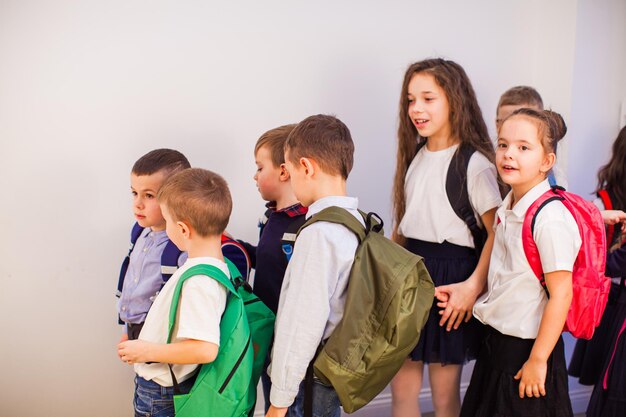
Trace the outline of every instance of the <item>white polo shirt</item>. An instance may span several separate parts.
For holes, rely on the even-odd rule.
[[[182,341],[188,339],[200,340],[220,345],[220,320],[226,306],[227,290],[215,280],[206,276],[198,275],[190,278],[184,282],[180,296],[178,311],[174,328],[172,342]],[[156,343],[167,343],[170,308],[175,287],[183,273],[191,267],[200,264],[209,264],[217,267],[229,276],[227,265],[223,261],[209,257],[188,258],[184,265],[175,272],[159,293],[149,311],[138,339]],[[168,387],[173,385],[168,365],[161,363],[138,363],[133,366],[137,375],[147,380],[152,380],[162,386]],[[173,371],[179,383],[188,379],[194,372],[199,365],[195,364],[181,365],[177,364],[172,366]]]
[[[474,242],[471,232],[463,220],[456,215],[446,194],[446,179],[449,166],[458,144],[439,151],[429,151],[426,145],[422,147],[409,166],[405,179],[406,211],[397,228],[404,237],[438,243],[446,241],[457,245],[474,248]],[[495,166],[482,154],[477,151],[472,154],[467,168],[469,200],[478,222],[482,224],[480,216],[502,203],[498,186]]]
[[[511,210],[512,191],[507,195],[497,213],[495,240],[489,268],[487,292],[478,299],[473,310],[474,316],[483,323],[492,327],[504,334],[525,339],[533,339],[537,337],[540,323],[547,300],[546,292],[533,272],[523,250],[522,239],[522,227],[526,213],[531,204],[550,188],[547,179],[528,191]],[[533,236],[537,246],[544,274],[560,270],[571,271],[582,242],[576,222],[566,207],[560,201],[553,201],[548,204],[537,214]]]

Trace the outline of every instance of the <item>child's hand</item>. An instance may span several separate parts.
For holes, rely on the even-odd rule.
[[[619,210],[603,210],[601,212],[604,223],[609,225],[613,225],[619,223],[626,224],[626,212]]]
[[[146,362],[149,361],[148,356],[151,343],[140,340],[128,340],[118,344],[118,355],[122,361],[129,364]]]
[[[519,389],[519,394],[520,398],[524,398],[525,394],[528,397],[538,397],[546,395],[545,387],[545,383],[547,372],[547,362],[536,359],[529,358],[514,377],[515,380],[520,380]]]
[[[266,412],[266,417],[282,417],[286,416],[288,409],[287,407],[283,408],[275,407],[274,405],[270,405],[270,406],[267,413]]]
[[[447,324],[446,330],[458,329],[461,323],[469,321],[472,316],[472,309],[477,297],[475,290],[467,282],[457,283],[458,284],[443,285],[435,288],[435,296],[438,301],[437,306],[442,309],[438,313],[442,316],[440,320],[439,325],[443,327]]]

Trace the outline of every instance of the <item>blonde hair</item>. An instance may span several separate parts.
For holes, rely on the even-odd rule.
[[[193,228],[195,232],[204,237],[222,234],[227,226],[232,209],[231,195],[226,182],[221,176],[213,172],[199,168],[191,168],[176,173],[165,181],[157,196],[159,203],[164,204],[175,221],[184,221]]]

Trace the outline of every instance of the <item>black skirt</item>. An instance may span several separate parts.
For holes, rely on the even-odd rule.
[[[622,280],[622,289],[616,306],[616,310],[612,325],[612,335],[607,354],[599,381],[595,386],[588,406],[587,413],[587,417],[622,417],[626,415],[626,331],[620,332],[626,320],[626,292],[624,289],[624,280]],[[603,382],[606,377],[606,389]]]
[[[486,325],[486,335],[478,358],[476,362],[469,386],[462,404],[461,417],[572,417],[573,413],[568,391],[568,380],[564,355],[564,346],[562,338],[559,339],[547,362],[547,374],[545,383],[546,395],[538,398],[532,397],[519,398],[519,381],[513,378],[528,359],[535,339],[521,339],[516,337],[505,335]]]
[[[415,349],[410,353],[410,358],[415,361],[422,361],[426,363],[457,364],[462,364],[476,358],[482,338],[482,324],[473,317],[468,323],[462,323],[457,330],[446,331],[446,327],[440,327],[439,322],[441,317],[435,299],[431,308],[427,322],[420,335],[419,341]],[[473,272],[476,267],[478,260],[474,249],[449,243],[445,241],[441,244],[411,239],[407,239],[406,248],[413,253],[422,256],[426,267],[433,281],[436,286],[461,282],[467,279]]]
[[[605,360],[611,347],[611,340],[613,328],[617,312],[617,299],[619,298],[620,288],[620,284],[612,284],[607,305],[602,317],[601,322],[595,330],[593,337],[589,340],[579,339],[576,343],[568,369],[568,375],[579,378],[579,383],[583,385],[595,385],[600,378]],[[622,291],[626,291],[623,287]]]

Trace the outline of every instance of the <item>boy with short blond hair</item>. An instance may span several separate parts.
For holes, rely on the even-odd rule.
[[[301,416],[303,412],[304,388],[302,383],[308,366],[321,342],[328,338],[342,318],[348,281],[358,243],[356,236],[343,225],[320,221],[303,229],[300,233],[284,277],[279,304],[271,366],[271,404],[267,416],[286,416],[288,409],[290,415]],[[362,225],[364,221],[357,210],[358,199],[346,196],[346,181],[353,164],[354,145],[348,128],[336,116],[316,115],[303,120],[293,129],[285,143],[285,166],[291,178],[291,183],[296,197],[304,206],[308,206],[307,219],[328,207],[335,206],[348,210]],[[313,386],[313,413],[318,416],[340,416],[340,404],[336,392],[332,387],[317,383]]]
[[[195,265],[204,264],[213,265],[230,277],[229,271],[221,251],[221,236],[228,222],[232,208],[230,192],[224,179],[215,173],[203,169],[191,168],[180,172],[168,179],[159,190],[158,199],[166,224],[166,230],[169,237],[180,249],[188,252],[188,259],[171,277],[157,296],[148,314],[138,340],[126,341],[118,344],[118,355],[123,362],[133,364],[136,373],[134,406],[136,415],[149,416],[173,416],[173,382],[168,363],[182,393],[187,393],[193,385],[199,364],[215,361],[220,343],[220,321],[226,305],[227,290],[215,280],[202,275],[193,276],[184,282],[181,292],[176,323],[172,336],[171,343],[167,343],[169,316],[174,290],[183,273]]]
[[[260,195],[266,202],[266,210],[259,224],[260,232],[257,246],[242,242],[251,256],[255,274],[253,291],[273,312],[277,312],[282,283],[297,231],[304,222],[307,209],[300,204],[295,196],[291,186],[289,174],[285,168],[284,143],[296,124],[288,124],[270,130],[262,134],[255,144],[254,155],[257,168],[254,178]],[[269,399],[271,382],[266,370],[269,364],[269,353],[261,375],[266,412],[269,406]]]

